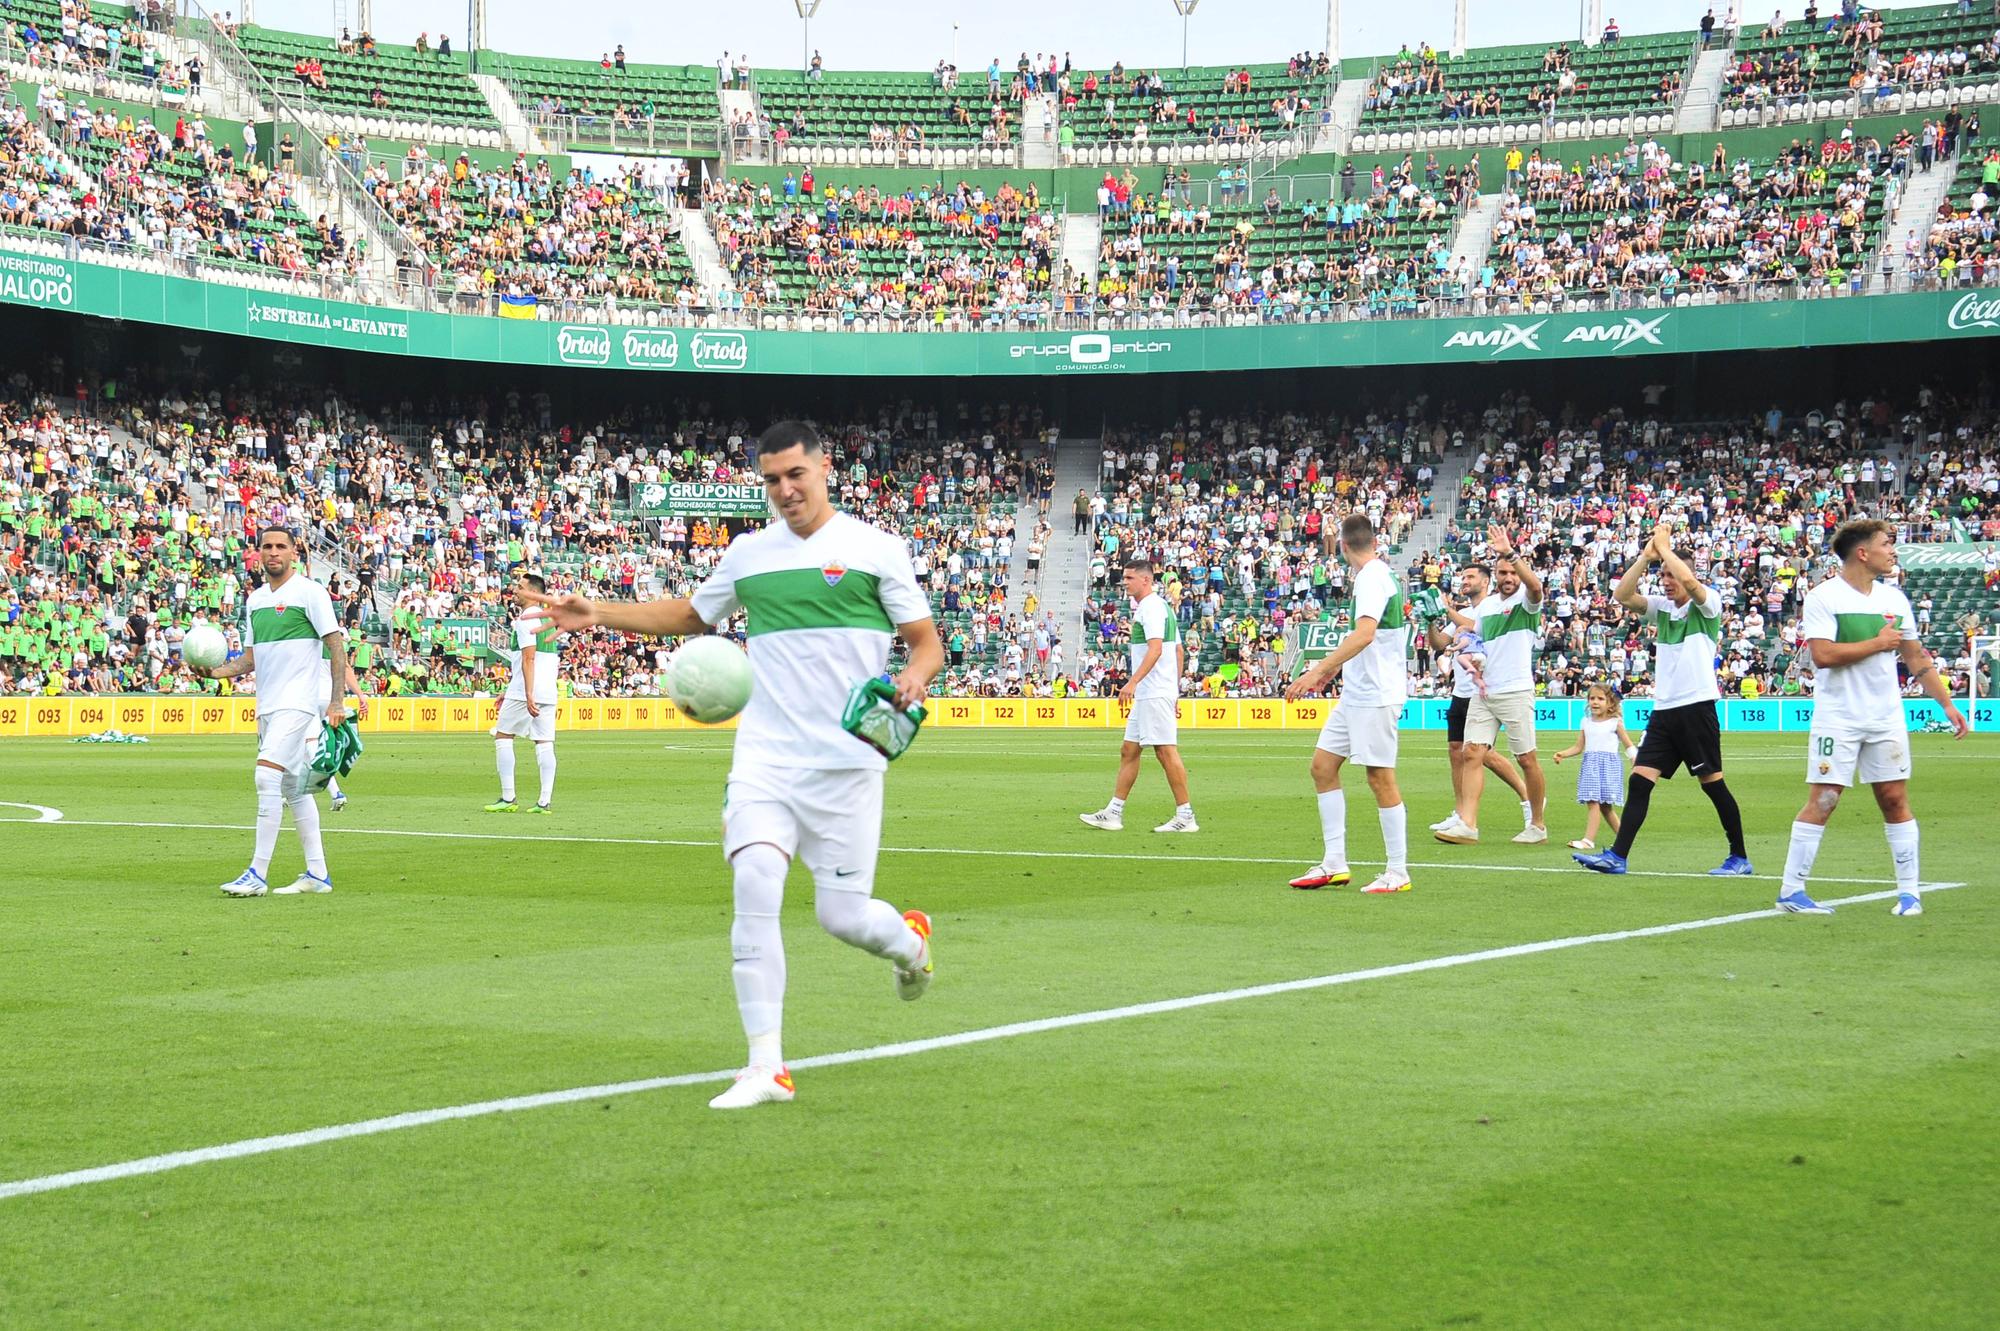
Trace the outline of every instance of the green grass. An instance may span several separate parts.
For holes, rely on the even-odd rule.
[[[1926,879],[1969,882],[1899,921],[1884,902],[1530,955],[798,1073],[797,1104],[720,1116],[700,1085],[454,1122],[0,1201],[0,1327],[789,1327],[882,1328],[1395,1327],[1990,1328],[1998,1323],[2000,1033],[1992,956],[2000,909],[1987,855],[2000,744],[1915,738]],[[477,736],[372,739],[345,813],[327,817],[334,895],[230,902],[214,890],[246,860],[248,831],[103,823],[248,824],[253,810],[245,739],[174,740],[130,750],[11,739],[0,746],[0,798],[59,807],[71,826],[0,825],[0,1182],[409,1110],[734,1065],[742,1051],[728,971],[729,881],[715,842],[727,737],[680,733],[566,738],[554,820],[491,816],[491,747]],[[819,933],[802,873],[788,899],[788,1047],[794,1058],[1159,999],[1762,908],[1773,881],[1589,876],[1558,845],[1581,829],[1570,768],[1557,773],[1550,847],[1414,845],[1416,891],[1388,899],[1287,892],[1283,880],[1319,853],[1305,735],[1188,735],[1200,836],[1169,839],[1144,831],[1170,811],[1157,770],[1146,771],[1120,837],[1075,822],[1107,794],[1116,745],[1102,734],[934,733],[891,773],[887,845],[877,890],[936,918],[939,981],[921,1005],[896,1003],[886,968]],[[1775,874],[1803,779],[1800,736],[1727,738],[1758,869]],[[1637,865],[1697,873],[1721,858],[1711,810],[1684,779],[1657,795]],[[1864,793],[1839,811],[1819,862],[1822,874],[1886,880],[1881,821]],[[1401,772],[1415,827],[1445,811],[1442,736],[1406,734]],[[1379,859],[1374,817],[1355,783],[1353,854]],[[1488,795],[1488,836],[1511,829],[1504,791]],[[272,878],[298,871],[288,827]],[[473,836],[362,836],[361,828]]]

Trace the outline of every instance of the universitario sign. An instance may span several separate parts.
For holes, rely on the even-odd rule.
[[[944,377],[1124,374],[1503,362],[1931,341],[2000,335],[2000,291],[1976,290],[1480,318],[1408,319],[1073,333],[838,333],[621,326],[442,314],[287,295],[77,259],[51,258],[0,247],[0,302],[298,344],[477,362],[659,373]]]

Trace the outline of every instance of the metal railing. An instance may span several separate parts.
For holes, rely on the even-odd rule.
[[[871,165],[889,167],[939,168],[958,166],[970,168],[1021,169],[1023,144],[1019,138],[991,145],[977,140],[935,140],[921,144],[871,142],[865,138],[798,136],[779,143],[774,136],[759,132],[744,136],[725,130],[730,163],[766,162],[779,165]],[[846,153],[855,154],[852,162],[841,160]],[[960,153],[968,154],[968,160],[959,161]]]
[[[524,109],[527,124],[546,142],[571,147],[601,147],[623,152],[665,155],[680,153],[721,154],[726,130],[721,121],[687,121],[638,116],[619,117],[597,113],[546,113]]]
[[[768,331],[950,333],[975,331],[1044,332],[1166,331],[1423,319],[1659,310],[1785,300],[1840,299],[1863,294],[1869,273],[1883,262],[1877,258],[1850,270],[1841,286],[1754,280],[1697,289],[1639,289],[1517,298],[1482,292],[1452,293],[1382,290],[1360,300],[1311,299],[1250,309],[1192,304],[1169,309],[1122,311],[1092,295],[1051,294],[1032,302],[978,311],[827,310],[753,305],[732,292],[712,293],[691,306],[634,303],[607,296],[542,299],[536,317],[549,321],[686,329],[743,329]],[[127,266],[287,295],[313,296],[383,308],[478,317],[499,317],[502,296],[496,291],[459,287],[452,274],[413,270],[396,280],[313,272],[288,273],[279,267],[1,224],[7,241],[43,255]],[[1969,265],[1945,281],[1935,274],[1877,271],[1871,294],[2000,287],[2000,267],[1976,285]]]
[[[284,95],[245,53],[225,26],[218,24],[198,0],[176,0],[180,7],[174,19],[174,34],[202,44],[217,66],[255,96],[260,96],[279,121],[290,121],[301,129],[296,146],[301,173],[321,181],[337,214],[350,232],[358,227],[381,240],[397,260],[421,270],[430,268],[434,260],[364,186],[351,166],[327,148],[323,137],[340,125],[334,116],[309,98],[295,100]],[[272,126],[274,139],[280,136],[280,126]]]

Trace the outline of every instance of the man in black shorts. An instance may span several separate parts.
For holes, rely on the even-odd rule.
[[[1702,585],[1690,566],[1688,553],[1671,546],[1671,524],[1663,521],[1613,592],[1620,605],[1645,616],[1656,631],[1655,707],[1630,776],[1624,817],[1612,848],[1595,854],[1577,853],[1572,857],[1587,869],[1608,874],[1627,873],[1627,856],[1646,818],[1654,785],[1684,765],[1713,804],[1728,841],[1729,854],[1722,864],[1709,872],[1714,876],[1746,876],[1754,872],[1744,844],[1741,812],[1723,777],[1717,709],[1720,692],[1714,669],[1722,623],[1722,600],[1713,588]],[[1639,587],[1646,570],[1659,563],[1664,596],[1641,594]]]
[[[1466,721],[1471,700],[1479,687],[1468,670],[1452,668],[1453,693],[1446,717],[1454,812],[1430,827],[1431,832],[1441,831],[1454,820],[1463,780],[1460,763],[1464,747]],[[1524,780],[1514,764],[1495,747],[1487,748],[1483,766],[1511,789],[1520,801],[1526,827],[1533,824],[1533,804],[1529,801]],[[1491,578],[1484,567],[1473,565],[1459,571],[1459,592],[1467,606],[1477,606],[1487,595]],[[1432,650],[1449,662],[1456,628],[1448,617],[1439,617],[1428,629],[1427,637]]]

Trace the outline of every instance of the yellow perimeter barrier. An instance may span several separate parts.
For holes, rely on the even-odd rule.
[[[157,696],[109,696],[105,697],[0,698],[0,736],[74,737],[109,729],[144,735],[205,735],[252,734],[256,728],[255,697]],[[1064,700],[945,698],[930,700],[930,725],[939,727],[1056,728],[1110,728],[1123,726],[1128,708],[1112,699],[1074,698]],[[369,718],[360,725],[364,733],[484,733],[497,723],[499,700],[435,697],[371,698]],[[1194,729],[1318,729],[1332,704],[1322,701],[1181,699],[1178,710],[1179,726]],[[733,722],[717,727],[698,726],[665,698],[569,699],[558,705],[559,730],[607,730],[731,729]]]

